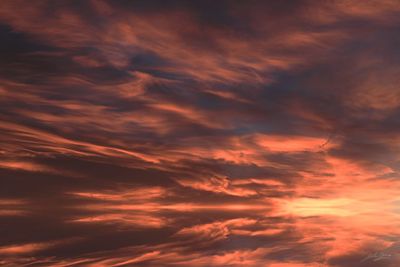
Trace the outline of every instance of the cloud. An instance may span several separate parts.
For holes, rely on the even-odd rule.
[[[400,110],[398,88],[399,60],[399,4],[395,1],[335,1],[318,3],[309,1],[135,1],[36,1],[27,5],[21,0],[5,0],[0,3],[0,172],[0,252],[5,256],[0,265],[19,266],[39,265],[44,266],[322,266],[362,266],[362,259],[372,251],[388,247],[398,242],[399,145],[398,117]],[[396,266],[398,259],[393,257],[381,265]]]

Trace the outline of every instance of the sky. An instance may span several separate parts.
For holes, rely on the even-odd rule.
[[[70,266],[107,267],[112,266],[265,267],[398,267],[400,263],[400,2],[391,0],[259,1],[89,0],[51,1],[1,0],[0,9],[0,266]]]

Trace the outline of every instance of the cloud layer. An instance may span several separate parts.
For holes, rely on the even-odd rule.
[[[400,262],[398,246],[399,193],[400,115],[399,64],[400,4],[396,1],[175,1],[171,0],[131,1],[36,1],[2,0],[0,4],[0,186],[0,265],[13,266],[290,266],[398,266]]]

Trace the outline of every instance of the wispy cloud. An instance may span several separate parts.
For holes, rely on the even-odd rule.
[[[375,266],[365,256],[398,243],[399,137],[398,115],[400,110],[399,77],[399,21],[400,6],[397,1],[337,1],[321,2],[299,1],[110,1],[106,0],[76,1],[33,1],[5,0],[0,3],[0,200],[0,265],[11,266],[310,266]],[[378,261],[381,266],[398,266],[398,257]]]

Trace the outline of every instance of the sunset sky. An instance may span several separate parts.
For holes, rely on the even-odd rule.
[[[218,0],[64,0],[0,0],[0,266],[174,267],[234,267],[238,266],[261,267],[400,267],[400,2],[393,0],[252,1]]]

